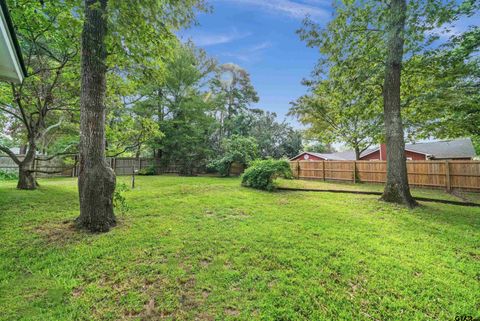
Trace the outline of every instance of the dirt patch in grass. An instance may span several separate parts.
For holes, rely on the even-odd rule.
[[[57,222],[47,222],[38,226],[34,227],[32,230],[35,234],[39,235],[45,243],[63,246],[72,243],[77,242],[84,238],[85,233],[77,230],[73,220],[67,220],[69,221]]]
[[[226,308],[225,310],[225,314],[229,316],[238,316],[240,313],[237,309],[233,308],[229,307],[231,308]]]
[[[83,293],[84,291],[83,287],[76,287],[78,288],[74,288],[72,292],[72,296],[75,298],[76,298],[80,297]]]
[[[286,205],[289,205],[290,204],[289,200],[285,198],[282,198],[278,200],[278,205],[282,206]]]
[[[39,225],[34,226],[31,230],[32,233],[39,235],[42,241],[50,245],[64,246],[70,244],[87,240],[93,238],[95,234],[89,233],[88,231],[80,230],[76,227],[73,219],[61,221],[45,222]],[[128,226],[124,217],[117,217],[117,224],[115,228],[117,229]]]
[[[218,218],[216,219],[223,220],[233,219],[236,220],[243,220],[248,218],[251,216],[247,212],[241,209],[231,208],[225,208],[227,209],[218,210],[206,209],[203,214],[207,217]]]
[[[207,258],[203,258],[205,259],[200,260],[200,265],[203,269],[204,268],[208,267],[211,263],[211,259]]]

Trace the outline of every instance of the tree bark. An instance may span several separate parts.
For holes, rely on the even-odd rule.
[[[37,189],[37,185],[35,172],[33,170],[33,162],[29,162],[31,163],[22,163],[19,167],[19,177],[17,185],[17,189],[26,190],[33,190]]]
[[[387,27],[387,51],[385,75],[383,91],[384,105],[384,114],[387,162],[387,179],[383,194],[381,199],[387,202],[402,204],[412,208],[416,206],[416,201],[411,197],[408,181],[405,152],[404,134],[401,114],[400,103],[401,76],[404,40],[404,33],[407,7],[406,0],[392,0],[390,6],[389,21]]]
[[[355,148],[355,158],[356,160],[360,160],[361,152],[360,153],[360,149],[357,145]]]
[[[81,94],[80,105],[81,110],[80,139],[80,161],[78,182],[80,203],[80,215],[76,221],[78,227],[87,229],[93,232],[106,232],[116,224],[113,206],[113,198],[116,181],[114,172],[107,164],[105,156],[105,106],[106,84],[106,52],[105,37],[107,29],[106,13],[107,9],[107,0],[85,0],[85,20],[82,35]]]
[[[33,190],[37,189],[37,184],[35,171],[34,165],[36,153],[36,147],[34,139],[30,138],[28,147],[26,151],[24,159],[18,163],[19,173],[19,177],[17,185],[17,189],[26,190]]]

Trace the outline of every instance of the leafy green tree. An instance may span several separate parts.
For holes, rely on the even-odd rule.
[[[109,86],[106,99],[106,144],[107,156],[114,157],[121,155],[140,157],[142,153],[147,150],[147,146],[155,140],[163,136],[156,121],[147,115],[137,112],[137,106],[141,100],[146,98],[140,94],[143,83],[134,77],[123,76],[116,73],[110,73],[108,76]]]
[[[144,99],[137,103],[135,109],[136,113],[145,117],[149,117],[157,123],[164,136],[158,136],[148,145],[153,149],[158,167],[167,167],[171,165],[178,165],[182,175],[193,175],[197,169],[203,167],[211,155],[212,149],[210,140],[215,126],[214,121],[214,105],[208,98],[207,83],[212,76],[216,65],[215,61],[207,56],[205,52],[194,47],[190,42],[184,45],[178,45],[173,59],[167,63],[166,73],[163,81],[149,81],[142,92]]]
[[[304,150],[304,151],[320,153],[329,153],[334,152],[334,148],[331,145],[322,143],[319,141],[314,140],[306,143]]]
[[[413,78],[408,82],[414,84],[408,90],[414,93],[405,112],[408,129],[411,135],[422,138],[429,138],[433,136],[443,138],[472,137],[477,149],[477,154],[480,154],[480,109],[478,103],[480,99],[480,59],[478,52],[480,45],[480,27],[473,27],[463,33],[453,37],[445,44],[439,47],[428,51],[424,54],[414,56],[408,59],[404,67],[409,69],[405,76]]]
[[[85,18],[82,35],[81,86],[80,107],[81,111],[80,134],[80,161],[78,181],[78,185],[80,204],[80,215],[76,220],[77,226],[87,229],[93,232],[106,232],[117,223],[114,213],[114,196],[116,181],[115,173],[107,164],[105,157],[105,113],[107,60],[107,48],[105,39],[107,35],[107,0],[85,0]]]
[[[78,71],[79,31],[80,21],[77,15],[78,1],[50,1],[43,4],[38,1],[19,0],[8,2],[12,18],[16,25],[17,32],[29,75],[22,84],[0,84],[0,111],[5,130],[16,144],[26,147],[25,155],[22,160],[14,154],[4,145],[0,143],[0,150],[12,158],[19,168],[19,179],[17,187],[21,189],[36,189],[37,185],[35,174],[38,170],[34,166],[38,148],[45,151],[56,136],[65,129],[66,124],[70,124],[70,120],[78,119]],[[66,146],[59,154],[66,154],[76,147],[73,143]]]
[[[382,197],[384,201],[404,204],[410,207],[414,207],[416,202],[411,195],[408,182],[407,169],[406,165],[404,133],[401,112],[401,79],[402,63],[404,48],[404,38],[407,10],[407,5],[406,0],[392,0],[390,4],[390,10],[388,14],[386,29],[387,35],[387,49],[385,75],[383,89],[385,133],[387,149],[387,178],[384,191]]]
[[[113,199],[115,188],[115,175],[105,160],[105,119],[106,109],[105,104],[107,89],[107,69],[109,65],[127,71],[131,68],[135,70],[142,69],[151,76],[160,76],[165,65],[166,58],[171,54],[172,44],[176,43],[175,30],[190,23],[194,17],[195,9],[204,9],[203,0],[162,1],[150,0],[132,6],[130,2],[118,0],[85,0],[85,19],[82,32],[81,93],[80,99],[81,117],[79,189],[80,203],[80,215],[76,221],[78,226],[94,232],[105,232],[117,223],[113,211]]]
[[[405,68],[402,74],[402,66],[407,58],[426,52],[438,37],[432,32],[445,24],[456,20],[464,14],[469,14],[479,5],[471,1],[466,1],[460,4],[455,1],[410,1],[406,4],[400,0],[384,1],[367,1],[357,2],[335,1],[335,16],[324,29],[308,19],[299,33],[302,39],[306,40],[308,45],[318,47],[322,56],[315,71],[316,75],[332,81],[337,85],[339,80],[345,81],[348,87],[357,92],[364,88],[363,98],[370,96],[375,89],[383,94],[385,137],[387,144],[387,157],[389,161],[389,179],[386,185],[384,199],[390,201],[402,203],[410,206],[414,204],[409,194],[406,178],[404,150],[404,135],[400,108],[407,108],[414,99],[412,93],[403,89],[415,87],[415,82],[408,83],[416,77],[404,76],[409,69]]]
[[[303,135],[301,131],[291,128],[293,127],[288,127],[285,131],[283,136],[282,141],[279,147],[279,152],[271,157],[276,158],[280,158],[282,157],[291,158],[295,156],[304,149],[303,146]]]
[[[253,137],[245,137],[237,135],[232,135],[231,137],[223,140],[222,145],[223,152],[222,157],[212,162],[210,166],[216,169],[223,176],[230,176],[230,170],[233,163],[235,162],[245,166],[248,166],[252,161],[258,157],[258,145],[256,141]]]
[[[302,148],[302,136],[300,132],[293,129],[287,122],[278,122],[276,113],[260,110],[262,109],[248,109],[235,116],[231,121],[231,133],[247,137],[249,136],[254,137],[257,141],[259,148],[260,157],[264,158],[273,157],[271,158],[294,157]]]
[[[234,117],[247,110],[251,103],[255,103],[259,101],[258,95],[255,89],[251,83],[250,77],[247,71],[241,67],[232,63],[228,63],[217,68],[216,75],[212,80],[210,85],[211,89],[212,99],[217,106],[216,115],[219,125],[216,142],[221,142],[226,137],[232,136],[232,121]]]
[[[344,143],[355,151],[356,159],[360,159],[361,153],[380,140],[382,120],[380,102],[378,98],[378,90],[372,90],[370,96],[364,93],[365,89],[357,88],[343,74],[330,72],[330,79],[315,82],[310,94],[303,96],[293,103],[290,114],[297,115],[302,123],[310,126],[307,130],[307,136],[328,145],[335,143]]]

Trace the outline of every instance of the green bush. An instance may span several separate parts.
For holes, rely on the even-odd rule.
[[[155,166],[151,165],[150,166],[143,168],[138,171],[138,175],[149,176],[156,175],[156,171]]]
[[[4,171],[0,170],[0,181],[13,180],[18,180],[18,173],[15,171]]]
[[[292,178],[293,176],[288,160],[277,160],[269,159],[267,160],[257,160],[251,163],[251,165],[245,172],[242,177],[242,185],[248,187],[265,190],[271,191],[275,189],[274,179],[278,177]]]
[[[129,207],[126,201],[126,199],[124,195],[125,192],[129,191],[128,187],[125,183],[121,183],[116,186],[113,199],[113,204],[116,209],[120,210],[121,213],[126,213],[129,209]]]
[[[231,165],[235,162],[244,165],[250,165],[248,164],[258,156],[258,145],[254,137],[245,137],[237,135],[232,135],[232,137],[228,139],[224,139],[222,143],[223,155],[219,158],[211,162],[208,166],[211,169],[215,169],[222,176],[230,176]]]

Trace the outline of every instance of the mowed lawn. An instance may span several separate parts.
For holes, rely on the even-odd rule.
[[[75,179],[43,179],[38,191],[16,191],[14,182],[0,182],[0,320],[452,320],[458,315],[480,316],[480,208],[464,207],[434,203],[423,203],[421,207],[412,211],[377,201],[377,196],[345,194],[294,192],[269,193],[240,187],[240,179],[162,177],[137,177],[137,189],[125,192],[130,211],[118,215],[119,225],[107,234],[91,234],[76,231],[70,222],[79,214]],[[118,181],[129,182],[124,176]]]

